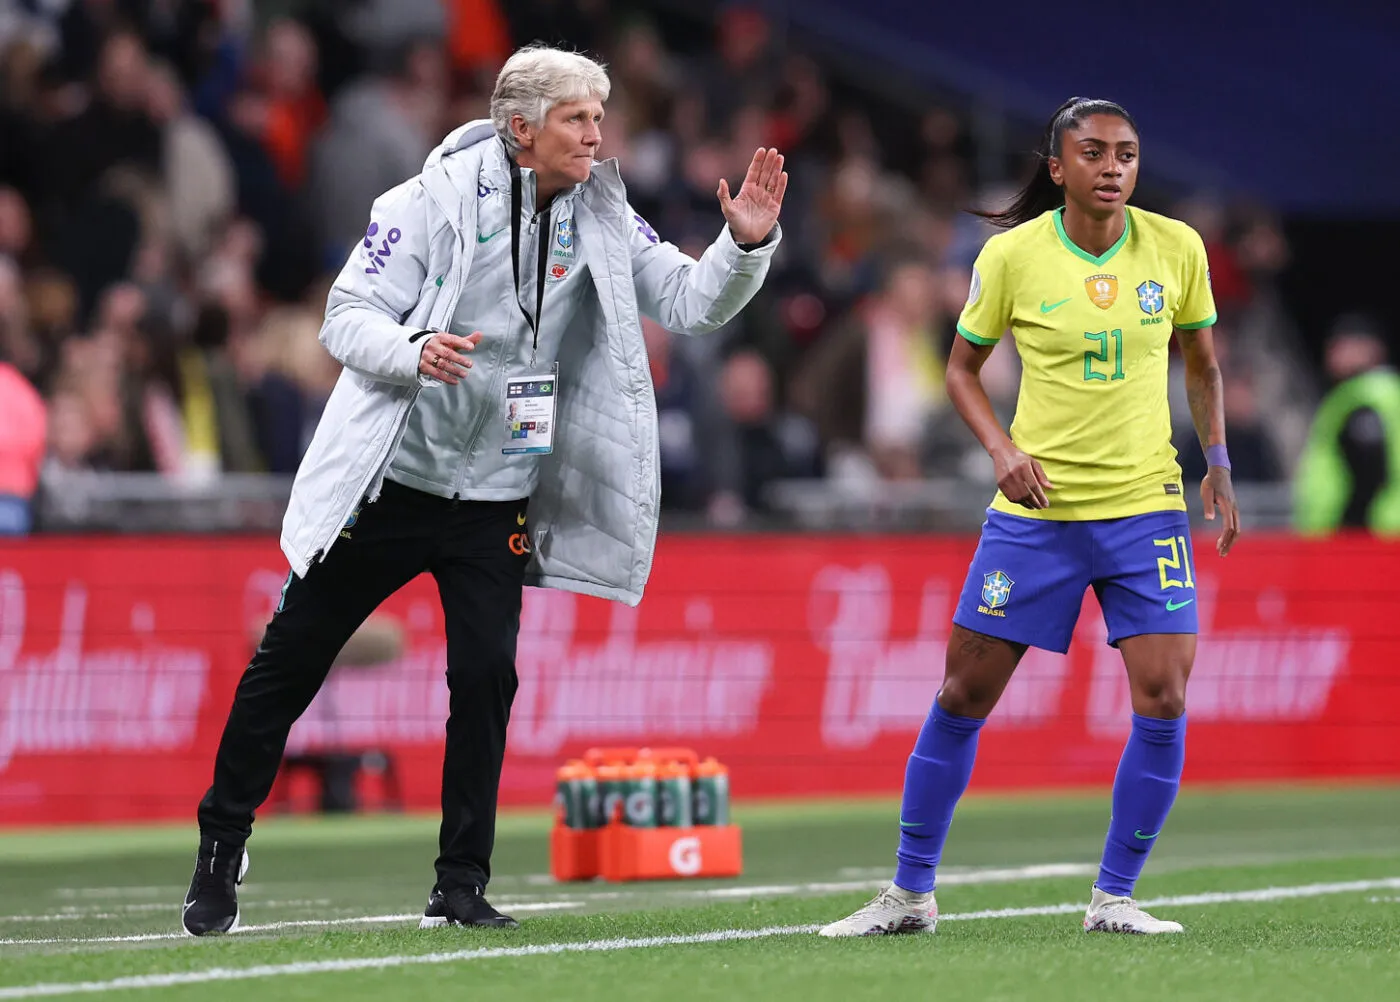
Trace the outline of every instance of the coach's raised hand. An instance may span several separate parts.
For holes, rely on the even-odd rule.
[[[762,242],[772,230],[777,221],[787,186],[788,174],[783,170],[784,158],[775,148],[760,148],[755,153],[737,196],[731,198],[727,180],[721,178],[716,195],[735,241],[741,244],[756,244]]]

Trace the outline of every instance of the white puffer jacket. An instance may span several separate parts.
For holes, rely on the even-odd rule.
[[[600,308],[577,314],[595,328],[584,336],[571,330],[559,355],[560,381],[554,452],[543,458],[529,508],[534,554],[526,583],[638,604],[650,572],[658,523],[659,481],[655,402],[638,309],[677,333],[701,333],[716,329],[737,314],[760,287],[781,234],[752,252],[741,251],[725,228],[698,262],[657,237],[630,209],[615,159],[596,164],[575,208],[575,224]],[[436,388],[417,372],[423,340],[409,340],[421,330],[446,330],[471,269],[483,164],[500,142],[488,120],[459,127],[430,155],[421,174],[379,197],[372,208],[370,245],[354,251],[331,290],[320,341],[345,366],[298,471],[282,529],[281,547],[298,576],[327,554],[359,500],[377,495],[417,394]],[[503,290],[501,310],[514,310],[510,290]]]

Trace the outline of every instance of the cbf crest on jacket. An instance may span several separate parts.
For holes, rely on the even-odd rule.
[[[616,159],[597,163],[577,198],[573,223],[597,299],[590,309],[576,310],[560,349],[557,426],[553,453],[542,458],[530,508],[533,555],[525,583],[638,604],[653,560],[660,497],[656,409],[638,311],[680,334],[712,331],[736,316],[760,287],[781,234],[754,251],[741,252],[726,227],[697,262],[664,240],[629,206]],[[423,330],[446,330],[471,273],[479,201],[490,194],[505,150],[489,121],[476,121],[455,129],[429,157],[422,173],[376,199],[363,243],[355,248],[330,292],[320,341],[344,367],[296,476],[281,536],[281,547],[298,576],[329,552],[361,498],[375,499],[419,393],[438,392],[442,385],[418,374]],[[514,309],[512,289],[501,289],[499,318],[481,317],[483,332]],[[467,379],[490,379],[490,373],[474,366]]]

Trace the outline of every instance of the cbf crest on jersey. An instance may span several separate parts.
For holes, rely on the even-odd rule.
[[[574,238],[573,221],[571,217],[560,221],[557,225],[556,230],[556,240],[558,247],[567,252],[571,250]]]
[[[1093,303],[1101,309],[1107,310],[1115,304],[1118,293],[1118,277],[1110,274],[1098,274],[1085,279],[1086,292]]]
[[[1150,315],[1154,315],[1160,312],[1164,306],[1164,290],[1162,285],[1154,281],[1149,280],[1136,287],[1139,304],[1142,311]]]
[[[984,575],[984,581],[981,593],[982,603],[978,608],[978,612],[999,617],[1005,617],[1003,609],[1007,602],[1014,583],[1004,571],[995,570]]]

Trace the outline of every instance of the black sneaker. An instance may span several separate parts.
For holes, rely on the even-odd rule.
[[[185,933],[192,936],[235,932],[239,926],[239,911],[237,891],[249,867],[247,854],[243,846],[234,846],[216,841],[201,840],[196,867],[183,907],[182,924]]]
[[[511,917],[500,913],[486,901],[481,888],[473,885],[463,888],[454,888],[447,891],[435,890],[431,893],[424,915],[420,922],[420,930],[449,925],[507,928],[518,928],[519,923]]]

